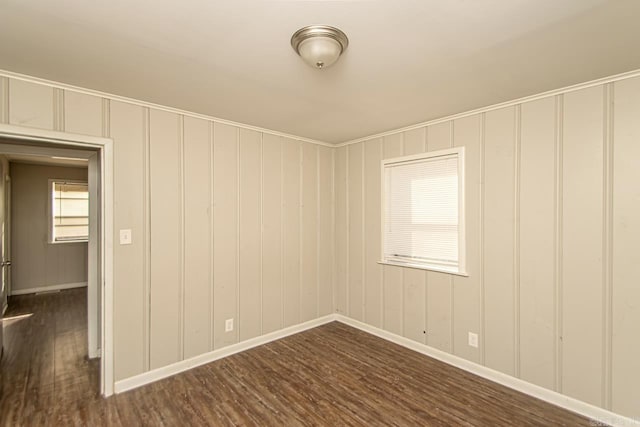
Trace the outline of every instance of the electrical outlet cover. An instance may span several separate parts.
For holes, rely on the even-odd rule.
[[[468,342],[469,346],[477,348],[478,346],[478,335],[474,333],[470,332],[469,331],[468,338]]]

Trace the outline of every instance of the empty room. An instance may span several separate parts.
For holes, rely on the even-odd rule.
[[[265,425],[640,426],[640,2],[636,0],[247,0],[120,1],[4,0],[0,4],[0,309],[0,425]]]

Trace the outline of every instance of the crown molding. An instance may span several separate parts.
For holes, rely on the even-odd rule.
[[[461,113],[451,115],[415,124],[355,139],[331,145],[336,148],[367,141],[380,138],[402,132],[409,131],[436,124],[466,117],[499,109],[558,95],[605,84],[632,78],[640,76],[640,69],[572,85],[508,101],[487,106]]]
[[[640,76],[640,69],[614,75],[564,87],[495,104],[431,120],[362,137],[338,143],[330,143],[310,138],[290,134],[206,115],[135,99],[49,80],[0,69],[0,76],[49,86],[55,88],[62,89],[145,107],[152,108],[185,116],[207,120],[217,123],[229,125],[272,135],[332,148],[337,148],[384,137],[398,133],[409,131],[436,124],[508,107],[545,98],[605,84],[633,78]]]
[[[27,75],[6,70],[0,69],[0,77],[4,77],[47,86],[58,89],[66,90],[116,101],[173,113],[188,117],[191,117],[242,128],[308,143],[329,147],[333,147],[336,145],[327,142],[290,134],[269,129],[224,119],[180,109],[122,96],[76,86]]]

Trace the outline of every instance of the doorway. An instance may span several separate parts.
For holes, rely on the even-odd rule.
[[[110,139],[25,128],[8,125],[0,125],[0,152],[13,158],[34,156],[57,162],[67,161],[72,162],[83,161],[88,167],[87,181],[90,201],[89,205],[90,213],[88,247],[86,300],[88,327],[87,340],[88,358],[100,357],[99,392],[106,397],[113,393],[112,309],[112,196],[112,143]],[[8,278],[7,291],[12,286]]]

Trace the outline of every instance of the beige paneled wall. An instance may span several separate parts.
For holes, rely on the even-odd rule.
[[[340,313],[541,386],[631,417],[640,417],[640,345],[636,337],[640,320],[640,172],[640,78],[631,78],[467,116],[338,148],[335,155],[336,203],[336,309]],[[466,210],[468,277],[377,264],[380,254],[380,159],[464,145],[466,161]],[[468,346],[468,332],[479,333],[479,349]]]
[[[114,140],[115,241],[119,229],[133,229],[133,245],[114,247],[114,302],[115,372],[119,380],[335,311],[474,362],[628,416],[639,417],[640,349],[636,336],[640,318],[640,196],[638,182],[640,126],[640,78],[632,78],[456,118],[334,149],[266,132],[148,106],[0,76],[0,122],[17,125],[109,137]],[[464,145],[466,161],[466,210],[468,277],[380,265],[380,159]],[[479,348],[468,346],[468,332],[479,333]],[[234,331],[225,333],[225,320],[234,318]]]
[[[202,118],[0,76],[0,121],[9,124],[109,137],[114,140],[114,242],[118,242],[119,229],[132,229],[133,244],[114,247],[114,360],[116,380],[122,379],[334,312],[333,277],[334,231],[333,148]],[[225,333],[226,319],[234,319],[234,331]]]
[[[12,293],[34,291],[53,286],[68,285],[87,286],[87,243],[70,243],[54,244],[48,243],[49,236],[48,205],[50,201],[49,190],[49,179],[87,180],[87,168],[49,166],[21,163],[11,163],[11,185],[12,201],[11,205]]]

